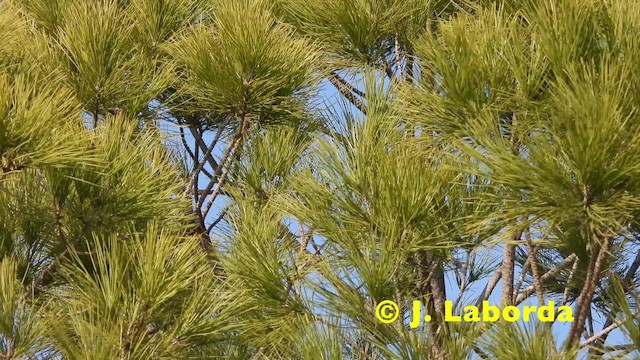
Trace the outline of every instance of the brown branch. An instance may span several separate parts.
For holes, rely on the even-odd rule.
[[[564,269],[573,263],[577,258],[575,254],[572,254],[566,258],[555,267],[544,274],[540,276],[540,284],[543,285],[547,282],[553,279]],[[513,305],[517,305],[526,300],[529,296],[535,292],[535,287],[532,285],[523,290],[518,296],[515,301]]]
[[[477,300],[476,302],[476,306],[481,310],[483,301],[487,300],[497,285],[497,284],[500,280],[502,276],[501,269],[497,269],[494,273],[494,274],[487,284],[486,284],[482,294]]]
[[[197,160],[197,159],[195,155],[188,144],[186,140],[186,136],[184,130],[182,126],[179,126],[180,137],[183,145],[187,153],[194,163],[194,167]]]
[[[395,79],[395,75],[391,67],[385,59],[384,64],[384,70],[386,74],[391,80]]]
[[[435,259],[433,259],[434,265],[433,263],[432,275],[430,279],[430,283],[432,291],[432,297],[436,310],[439,319],[444,319],[444,313],[446,297],[445,275],[441,263]],[[445,327],[441,325],[440,329],[444,329]]]
[[[222,210],[219,215],[207,228],[207,233],[211,233],[212,229],[224,218],[227,212],[227,208],[226,208]]]
[[[624,279],[623,280],[623,286],[630,286],[635,276],[637,271],[640,267],[640,251],[638,251],[635,258],[628,271]]]
[[[201,204],[205,196],[200,197],[198,191],[197,193],[199,174],[204,170],[206,162],[209,162],[213,169],[217,168],[218,164],[213,158],[212,153],[224,129],[230,122],[230,118],[227,118],[227,120],[219,125],[217,133],[210,145],[206,146],[202,137],[196,128],[192,126],[190,128],[197,144],[196,150],[194,156],[194,167],[190,187],[193,192],[194,199],[197,204]],[[201,161],[199,160],[198,149],[202,148],[204,148],[205,152]],[[215,176],[207,173],[211,183],[215,180]],[[200,220],[204,226],[204,220],[205,216],[199,216]],[[200,213],[200,205],[195,209]]]
[[[544,295],[541,282],[540,281],[540,276],[537,264],[537,253],[536,248],[533,244],[529,228],[524,230],[526,244],[529,254],[529,260],[530,266],[534,281],[534,285],[538,298],[538,302],[539,306],[544,306]]]
[[[530,267],[530,257],[527,257],[527,258],[524,265],[522,270],[519,275],[518,279],[515,285],[514,284],[513,298],[515,302],[515,300],[529,271]]]
[[[8,360],[13,358],[15,353],[15,341],[14,337],[10,336],[6,336],[5,339],[5,346],[6,350],[4,354],[0,356],[4,359],[8,359]]]
[[[609,249],[611,245],[611,237],[598,237],[596,242],[592,246],[591,257],[587,272],[586,280],[576,305],[576,317],[571,327],[568,335],[566,344],[567,348],[572,347],[578,341],[584,329],[587,316],[589,312],[594,291],[599,279],[600,272],[604,265],[609,254]]]
[[[413,84],[414,76],[414,68],[413,70],[414,64],[414,60],[412,55],[408,53],[406,63],[406,81],[410,83],[411,84]]]
[[[303,254],[307,253],[313,256],[315,255],[307,249],[308,246],[311,241],[313,236],[311,231],[305,233],[303,225],[299,223],[299,231],[300,245],[298,253],[298,259],[296,263],[303,257]],[[309,264],[309,260],[305,260],[302,264],[296,266],[296,272],[300,272],[302,270]]]
[[[205,199],[205,195],[199,199],[194,210],[197,216],[198,220],[194,235],[198,235],[200,239],[199,243],[204,252],[207,257],[208,262],[216,275],[224,277],[224,270],[220,264],[220,260],[216,254],[216,250],[212,243],[205,221],[206,216],[212,205],[215,198],[221,190],[220,187],[226,176],[226,170],[223,170],[232,151],[235,147],[236,143],[243,135],[248,125],[243,114],[237,133],[225,151],[219,163],[215,169],[214,176],[209,183],[204,191],[205,194],[211,191],[216,183],[219,187],[213,192],[204,212],[201,210]],[[219,177],[216,182],[215,177]]]
[[[219,163],[215,170],[214,175],[215,179],[213,177],[207,186],[204,191],[205,194],[211,191],[215,185],[219,182],[215,178],[219,177],[222,173],[226,165],[228,159],[232,151],[234,150],[236,143],[242,135],[242,129],[243,125],[242,122],[236,134],[225,150]],[[196,211],[200,213],[205,200],[204,196],[197,202],[196,207]],[[201,220],[204,222],[204,219]]]
[[[220,124],[217,132],[214,138],[210,144],[206,146],[203,138],[195,127],[190,127],[191,131],[198,146],[204,152],[202,160],[196,159],[194,160],[198,162],[194,169],[193,174],[194,180],[192,184],[192,189],[197,189],[197,182],[198,174],[204,169],[206,162],[209,162],[213,169],[217,168],[218,164],[213,157],[212,153],[220,138],[223,132],[225,127],[230,123],[230,117],[225,122]]]
[[[453,309],[457,308],[465,293],[469,284],[467,275],[471,257],[471,253],[467,253],[467,256],[464,262],[457,272],[458,272],[460,279],[459,289],[460,291],[453,304]],[[455,267],[458,267],[457,263]]]
[[[208,146],[206,145],[204,140],[202,136],[196,127],[190,124],[189,128],[191,133],[194,138],[195,143],[198,148],[205,154],[202,161],[208,161],[213,170],[218,166],[218,164],[211,154],[217,142],[213,142]],[[196,161],[200,161],[197,158]]]
[[[214,190],[205,191],[205,189],[198,189],[197,191],[193,191],[189,193],[189,195],[194,196],[203,196],[212,195],[214,192]],[[231,195],[227,192],[223,190],[221,190],[220,193],[220,195],[230,196]]]
[[[354,93],[350,91],[350,89],[341,83],[337,78],[337,77],[332,75],[327,78],[337,90],[348,100],[359,110],[366,115],[367,111],[366,107],[361,100],[358,99]]]
[[[397,34],[396,35],[394,41],[394,45],[395,65],[397,68],[399,73],[399,77],[401,78],[405,78],[405,76],[402,70],[401,64],[401,57],[399,44]]]
[[[501,271],[502,275],[502,291],[501,302],[502,306],[511,305],[513,298],[515,263],[515,252],[516,246],[514,242],[520,240],[523,231],[519,231],[512,239],[512,241],[504,243],[503,260]]]
[[[572,269],[568,278],[567,281],[563,294],[562,303],[563,306],[567,304],[570,290],[570,285],[577,271],[577,268],[579,264],[579,261],[575,260],[573,263]]]
[[[49,277],[58,269],[61,259],[65,257],[68,253],[68,249],[66,249],[50,262],[40,273],[34,280],[32,284],[31,289],[24,292],[23,296],[26,298],[34,298],[39,294],[41,290],[41,286],[45,281]]]
[[[201,222],[198,222],[197,226],[194,230],[193,235],[197,235],[199,238],[199,244],[203,251],[206,257],[208,263],[216,275],[221,277],[225,276],[223,267],[221,265],[220,260],[216,254],[215,249],[212,243],[211,239],[204,226]]]
[[[100,95],[98,94],[95,96],[97,97],[94,105],[95,105],[93,113],[93,129],[95,130],[97,127],[99,121],[100,101]]]
[[[203,218],[206,218],[215,200],[220,193],[225,182],[229,171],[233,162],[242,146],[242,141],[244,134],[248,127],[248,122],[243,120],[241,123],[239,135],[233,142],[233,145],[230,146],[230,150],[232,147],[233,149],[229,158],[225,159],[225,163],[221,163],[221,165],[224,169],[220,175],[214,191],[210,197],[202,213]],[[199,208],[201,208],[201,202]]]
[[[366,97],[366,94],[350,83],[348,82],[343,78],[339,76],[336,72],[332,72],[331,75],[343,86],[348,89],[348,90],[354,94],[364,98]]]
[[[586,340],[579,344],[579,348],[583,348],[595,342],[604,336],[606,336],[625,322],[627,320],[622,320],[624,321],[618,321],[613,323],[599,332],[595,334]],[[634,317],[639,316],[640,312],[636,311],[632,316]]]
[[[187,153],[192,160],[194,169],[196,168],[199,161],[199,154],[198,152],[200,148],[199,146],[195,146],[196,153],[190,149],[190,147],[187,142],[184,130],[182,126],[179,126],[179,130],[182,143]],[[211,178],[214,176],[205,168],[203,168],[202,171],[207,177]],[[212,159],[215,164],[215,159],[212,158]]]
[[[429,323],[433,344],[434,358],[439,360],[444,359],[443,339],[445,334],[442,333],[446,324],[444,321],[444,304],[446,299],[446,295],[444,285],[444,273],[441,266],[431,252],[421,251],[418,255],[418,261],[421,277],[418,291],[421,295],[430,294],[431,301],[427,301],[425,296],[425,306],[428,310],[427,313],[432,315],[433,319]]]
[[[215,200],[220,193],[223,186],[226,180],[229,171],[231,167],[230,163],[229,166],[225,166],[223,171],[217,182],[215,184],[215,188],[211,194],[208,201],[203,210],[198,210],[201,214],[202,219],[203,223],[212,207]],[[236,153],[237,148],[234,143],[234,147],[233,156],[229,159],[233,159]],[[198,209],[202,209],[202,202],[199,203]],[[200,198],[204,200],[204,197]]]
[[[501,302],[502,306],[512,305],[513,301],[515,265],[515,253],[516,247],[515,242],[520,241],[523,233],[521,229],[520,231],[515,233],[512,242],[505,242],[504,246],[502,267],[501,271],[502,275],[502,291]],[[511,149],[514,156],[519,158],[520,156],[518,138],[515,131],[517,120],[515,113],[512,118],[511,145]]]
[[[305,233],[304,228],[302,224],[299,224],[300,244],[299,257],[303,252],[307,251],[307,247],[312,237],[310,233],[309,234]]]

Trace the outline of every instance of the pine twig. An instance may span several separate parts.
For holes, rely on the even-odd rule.
[[[577,258],[575,254],[572,254],[566,258],[555,267],[544,274],[540,276],[540,282],[542,286],[548,281],[554,278],[564,269],[573,263]],[[528,298],[529,296],[535,292],[535,287],[532,285],[523,290],[518,296],[515,301],[513,305],[518,305]]]
[[[363,102],[357,98],[355,94],[337,78],[337,75],[331,75],[328,79],[337,90],[359,110],[366,115],[367,113],[367,109]]]

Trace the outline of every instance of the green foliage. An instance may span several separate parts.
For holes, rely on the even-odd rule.
[[[2,154],[2,166],[0,172],[0,181],[3,181],[9,172],[18,171],[28,166],[55,167],[59,168],[71,165],[69,159],[90,162],[91,160],[82,150],[83,139],[75,134],[80,128],[80,122],[72,120],[77,114],[79,108],[70,96],[69,92],[60,87],[56,88],[36,90],[30,84],[38,79],[27,76],[18,76],[13,79],[5,75],[0,78],[0,90],[3,96],[0,100],[0,150]]]
[[[0,218],[0,358],[59,359],[515,359],[632,358],[638,351],[638,237],[640,206],[640,2],[607,0],[485,1],[397,0],[8,0],[0,3]],[[574,325],[539,323],[444,323],[444,300],[452,300],[455,313],[491,297],[500,288],[502,304],[554,300],[574,308]],[[382,300],[395,300],[404,311],[417,299],[434,320],[410,329],[411,312],[404,312],[394,324],[381,324],[374,312]],[[597,322],[618,329],[624,346],[611,346]]]
[[[37,307],[28,307],[26,302],[22,295],[24,289],[21,282],[21,279],[17,278],[17,264],[12,258],[4,258],[0,263],[0,305],[0,334],[4,340],[0,346],[0,351],[10,356],[19,357],[25,356],[32,351],[37,351],[46,347],[40,340],[45,331],[42,323],[38,317]]]
[[[300,100],[293,96],[310,87],[318,50],[306,39],[295,37],[290,27],[277,21],[273,16],[264,1],[244,1],[219,3],[209,24],[198,26],[177,40],[168,50],[172,54],[180,68],[181,82],[180,90],[187,96],[192,96],[207,110],[244,117],[251,115],[264,122],[276,121],[282,116],[300,110]],[[251,23],[250,27],[246,26],[247,22]]]
[[[212,344],[213,339],[224,340],[225,335],[239,324],[233,319],[239,314],[226,311],[229,304],[239,305],[242,299],[220,296],[227,284],[217,284],[210,275],[202,252],[195,251],[198,245],[194,238],[177,236],[161,230],[156,223],[126,243],[119,237],[95,238],[89,247],[91,260],[88,268],[77,254],[61,270],[60,275],[69,286],[56,292],[57,301],[52,304],[52,313],[57,315],[52,321],[51,337],[59,347],[62,356],[66,358],[101,359],[120,356],[132,359],[167,359],[201,357]]]
[[[327,64],[338,68],[363,65],[381,65],[391,49],[395,46],[394,37],[399,37],[400,46],[411,47],[411,41],[416,39],[438,15],[441,15],[453,5],[446,1],[430,0],[381,0],[359,0],[301,1],[297,0],[289,1],[275,0],[276,7],[285,19],[295,25],[301,33],[319,39],[327,51]]]
[[[493,359],[499,360],[514,359],[533,360],[552,359],[556,360],[571,359],[575,358],[577,354],[571,351],[566,353],[557,354],[552,350],[555,346],[549,339],[548,334],[545,334],[545,326],[541,323],[524,324],[512,323],[503,323],[491,332],[484,341],[486,354]]]

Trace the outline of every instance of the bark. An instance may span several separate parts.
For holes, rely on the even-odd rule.
[[[424,251],[419,254],[418,260],[421,277],[420,290],[423,295],[430,295],[425,297],[427,313],[433,317],[429,323],[430,331],[430,336],[433,345],[432,350],[433,358],[437,360],[446,360],[446,354],[443,343],[444,333],[442,329],[445,325],[444,318],[444,303],[446,296],[444,285],[444,273],[441,265],[437,262],[432,253]]]
[[[543,285],[548,281],[555,278],[562,270],[573,264],[576,259],[576,255],[572,254],[566,258],[561,262],[554,268],[550,270],[546,273],[540,276],[540,284]],[[519,294],[514,303],[514,305],[518,305],[525,300],[532,294],[535,292],[535,286],[532,285],[528,287]]]
[[[534,285],[538,298],[538,305],[543,307],[544,303],[544,293],[542,288],[542,284],[540,280],[540,276],[538,268],[537,259],[537,252],[535,247],[533,244],[529,230],[525,230],[525,236],[528,252],[530,268],[533,276],[534,281]]]
[[[514,242],[520,239],[522,232],[520,231],[511,241],[504,243],[503,260],[501,271],[502,279],[503,280],[501,301],[502,307],[507,306],[512,304],[513,297],[514,283],[515,261],[515,252],[516,246]]]
[[[595,243],[592,246],[589,265],[587,271],[585,283],[580,293],[576,307],[576,312],[575,320],[569,332],[567,339],[567,348],[573,347],[579,340],[584,330],[587,317],[589,313],[594,292],[599,279],[600,272],[604,268],[608,256],[611,243],[611,238],[598,236]]]
[[[406,81],[410,83],[411,84],[413,84],[414,76],[414,65],[413,56],[410,54],[407,55],[406,66]]]
[[[337,90],[359,110],[366,115],[367,111],[366,107],[361,100],[359,100],[355,94],[349,89],[351,88],[347,86],[342,82],[338,79],[337,75],[331,75],[328,79]]]
[[[365,97],[365,93],[354,86],[345,80],[337,74],[334,72],[332,72],[331,76],[342,86],[354,94],[361,97]]]
[[[224,271],[210,237],[202,223],[198,221],[198,225],[195,230],[193,234],[199,237],[199,244],[205,255],[208,263],[215,275],[221,277],[225,277]]]

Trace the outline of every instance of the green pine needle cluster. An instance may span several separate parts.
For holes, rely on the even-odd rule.
[[[639,356],[640,251],[640,2],[625,0],[56,0],[0,0],[0,359],[324,359],[328,360],[429,359],[633,359]],[[554,303],[572,308],[574,322],[447,322],[447,302],[457,316],[486,300],[502,307]],[[404,312],[392,325],[376,319],[376,306],[386,299],[396,302]],[[414,300],[433,320],[411,328]]]

